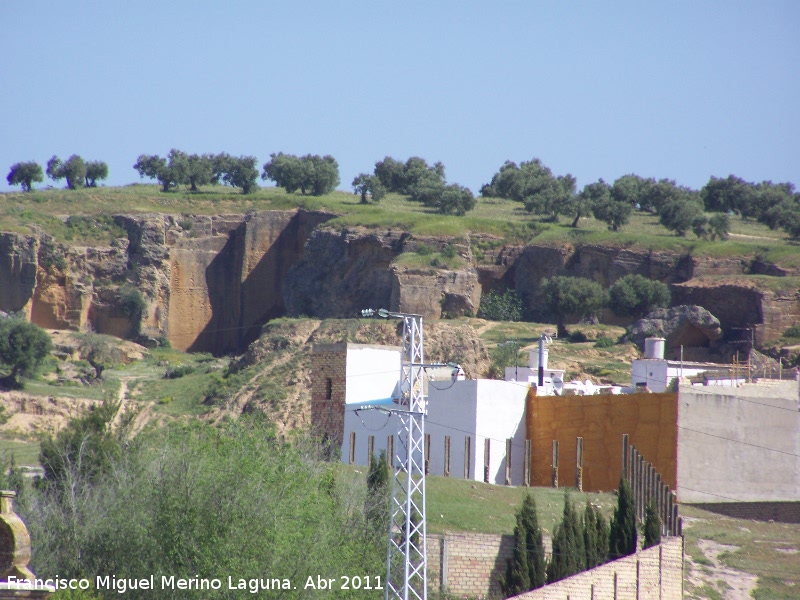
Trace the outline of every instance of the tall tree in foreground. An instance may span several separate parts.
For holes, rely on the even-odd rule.
[[[512,557],[507,563],[505,576],[501,580],[501,587],[506,597],[518,595],[526,591],[542,587],[545,583],[546,576],[542,532],[538,524],[535,500],[530,494],[526,494],[522,505],[516,514],[516,524],[514,532],[515,544]]]
[[[599,509],[593,507],[591,503],[587,501],[584,517],[584,542],[586,557],[586,568],[591,569],[608,561],[609,536],[609,528],[605,519]]]
[[[552,558],[547,568],[547,580],[550,584],[585,570],[586,566],[586,555],[584,543],[583,525],[566,493],[562,521],[557,527],[552,539]]]
[[[32,184],[35,182],[42,182],[44,173],[41,166],[37,163],[32,161],[13,164],[7,176],[7,181],[9,185],[21,185],[23,191],[28,192],[32,191]]]
[[[637,548],[637,535],[634,497],[630,486],[625,478],[621,476],[619,485],[618,500],[618,505],[615,510],[610,529],[609,555],[612,560],[635,553]]]

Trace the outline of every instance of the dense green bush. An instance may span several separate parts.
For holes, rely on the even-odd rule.
[[[491,291],[482,297],[477,317],[493,321],[520,321],[523,317],[524,307],[522,299],[515,290],[508,289],[503,292]]]
[[[615,340],[607,336],[599,336],[595,342],[594,346],[601,349],[610,348],[615,345]]]
[[[800,338],[800,325],[795,325],[788,328],[783,332],[782,337],[787,338]]]

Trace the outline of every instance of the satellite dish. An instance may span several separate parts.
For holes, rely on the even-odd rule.
[[[564,383],[561,377],[552,377],[552,384],[555,391],[560,394],[563,389],[564,385]]]

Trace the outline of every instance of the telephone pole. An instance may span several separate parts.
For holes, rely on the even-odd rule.
[[[401,358],[399,407],[390,411],[399,418],[398,436],[400,440],[395,457],[390,458],[393,470],[391,512],[387,556],[387,571],[385,591],[385,600],[427,600],[426,494],[425,489],[425,477],[424,422],[427,409],[424,391],[423,321],[420,315],[390,312],[384,309],[376,310],[368,309],[361,312],[366,317],[399,318],[403,320],[403,333]]]

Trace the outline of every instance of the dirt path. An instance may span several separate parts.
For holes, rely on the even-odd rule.
[[[725,600],[752,600],[751,592],[756,588],[758,576],[731,569],[720,562],[719,557],[723,552],[735,552],[740,546],[722,544],[711,540],[701,539],[696,543],[705,556],[712,565],[694,563],[687,555],[687,560],[691,565],[692,571],[688,581],[696,588],[702,588],[706,586],[717,589]],[[720,582],[725,582],[721,587]]]

